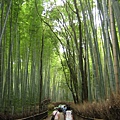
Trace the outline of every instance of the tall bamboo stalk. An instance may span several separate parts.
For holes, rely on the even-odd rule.
[[[114,62],[113,60],[114,64],[114,72],[116,84],[116,92],[118,95],[119,91],[119,83],[118,70],[119,65],[118,62],[118,58],[117,49],[116,51],[117,46],[116,43],[117,45],[116,40],[117,40],[116,37],[118,36],[115,36],[115,22],[113,16],[113,10],[111,5],[111,1],[109,0],[109,4],[110,18],[111,32],[112,39],[113,51],[113,58]]]
[[[113,78],[112,69],[111,58],[110,45],[109,39],[108,26],[108,20],[107,22],[108,18],[107,8],[106,1],[104,0],[102,1],[103,5],[104,17],[104,21],[105,27],[104,25],[106,39],[107,43],[107,49],[106,53],[107,51],[106,55],[107,53],[108,65],[108,72],[110,83],[111,92],[112,91],[114,91],[115,86],[114,86],[113,82],[114,83],[113,79],[111,78]]]

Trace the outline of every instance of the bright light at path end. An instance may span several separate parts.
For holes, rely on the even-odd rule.
[[[59,5],[63,5],[63,2],[64,0],[50,0],[50,2],[55,2],[56,1],[56,4]]]

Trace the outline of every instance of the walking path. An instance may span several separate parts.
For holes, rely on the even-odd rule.
[[[64,120],[64,117],[62,112],[60,112],[60,120]],[[51,120],[51,116],[49,116],[45,119],[43,120]]]
[[[60,112],[60,120],[64,120],[64,117],[62,112]],[[45,119],[43,120],[51,120],[51,116],[49,116]],[[104,120],[102,119],[93,119],[96,120]],[[81,119],[78,120],[85,120],[81,118]]]

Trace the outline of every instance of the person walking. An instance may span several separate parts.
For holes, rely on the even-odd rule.
[[[66,113],[65,120],[73,120],[72,110],[67,110]]]
[[[60,120],[60,113],[57,108],[53,111],[52,115],[53,117],[54,115],[54,120]],[[51,119],[52,120],[53,120],[53,118]]]
[[[67,107],[65,106],[64,105],[63,110],[64,120],[65,120],[66,113]]]

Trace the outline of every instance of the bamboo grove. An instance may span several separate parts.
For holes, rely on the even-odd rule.
[[[120,0],[55,0],[51,1],[47,0],[0,0],[0,111],[8,110],[13,114],[22,111],[22,112],[27,108],[35,107],[39,105],[40,106],[42,100],[49,98],[53,101],[73,101],[76,103],[80,103],[86,101],[100,101],[109,98],[111,93],[119,94],[120,70]]]

